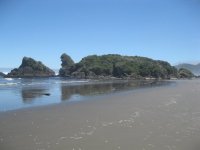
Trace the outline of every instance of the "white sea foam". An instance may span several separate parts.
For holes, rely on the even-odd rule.
[[[5,80],[12,81],[14,79],[12,78],[4,78]]]
[[[10,86],[17,85],[17,83],[0,83],[0,86]]]
[[[71,84],[75,83],[73,84],[78,83],[86,83],[90,81],[88,80],[82,80],[84,81],[79,80],[79,81],[74,80],[72,81],[57,81],[54,83],[64,83]]]

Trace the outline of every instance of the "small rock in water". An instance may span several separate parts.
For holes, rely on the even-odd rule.
[[[52,94],[48,93],[44,93],[45,96],[50,96]]]

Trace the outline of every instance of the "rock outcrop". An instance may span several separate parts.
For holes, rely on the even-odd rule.
[[[63,54],[61,57],[62,65],[61,63],[62,67],[60,70],[59,75],[65,77],[79,78],[94,79],[106,79],[111,78],[136,79],[153,78],[157,78],[168,79],[172,77],[177,77],[177,69],[169,64],[168,62],[158,60],[154,60],[149,58],[136,56],[123,56],[115,54],[101,55],[102,56],[93,55],[85,57],[79,62],[78,63],[74,63],[70,56]]]
[[[0,72],[0,77],[4,77],[6,75],[4,73]]]
[[[179,78],[191,78],[195,76],[191,71],[185,68],[180,68],[178,72]]]
[[[61,58],[61,63],[62,61],[61,65],[61,69],[59,71],[59,75],[63,77],[66,76],[64,77],[69,76],[70,76],[71,70],[71,69],[75,63],[74,62],[70,56],[64,53],[65,54],[62,54],[60,58]]]
[[[43,64],[42,62],[34,60],[34,59],[28,57],[24,57],[22,61],[22,64],[18,67],[20,68],[16,68],[12,70],[11,71],[7,76],[10,77],[46,77],[55,76],[55,72]]]

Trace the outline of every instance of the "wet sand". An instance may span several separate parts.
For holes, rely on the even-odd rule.
[[[200,80],[185,80],[183,81],[178,81],[172,86],[167,86],[148,88],[137,90],[93,97],[92,99],[85,101],[70,103],[63,103],[41,107],[31,108],[5,112],[0,112],[0,150],[120,150],[118,149],[127,150],[200,150]]]

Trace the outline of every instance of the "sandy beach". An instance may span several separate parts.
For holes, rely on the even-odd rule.
[[[62,103],[53,105],[29,108],[5,112],[0,112],[0,150],[116,150],[120,149],[125,150],[200,150],[200,80],[182,80],[176,82],[171,85],[148,88],[105,95],[95,96],[89,100],[71,103]]]

